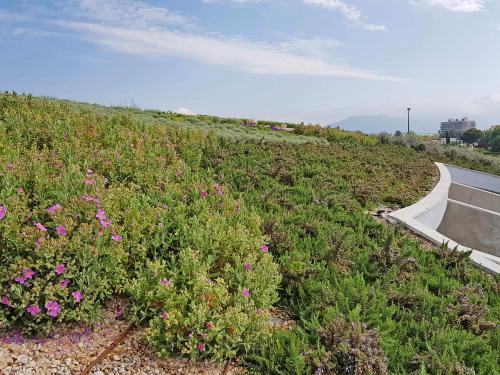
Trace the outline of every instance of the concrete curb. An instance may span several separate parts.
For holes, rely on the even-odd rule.
[[[476,172],[439,163],[435,163],[439,170],[440,174],[440,180],[434,188],[428,195],[418,202],[410,206],[391,213],[388,216],[390,221],[399,223],[405,226],[411,231],[435,244],[439,246],[446,244],[448,249],[463,252],[471,252],[470,258],[472,263],[488,272],[496,274],[500,272],[500,258],[494,255],[490,254],[467,247],[460,244],[440,233],[437,230],[445,214],[448,203],[448,195],[452,181],[452,173],[456,174],[456,169],[460,170],[458,182],[463,183],[467,172],[471,173],[471,178]],[[500,177],[483,173],[489,182],[485,183],[476,181],[474,185],[484,189],[484,186],[490,186],[492,182],[495,189]]]

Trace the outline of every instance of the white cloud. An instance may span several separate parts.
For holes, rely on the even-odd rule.
[[[365,17],[360,10],[356,6],[348,4],[344,1],[340,0],[303,0],[304,4],[312,6],[316,6],[340,12],[348,21],[363,28],[368,31],[385,31],[386,29],[385,25],[379,25],[367,23],[364,21]]]
[[[22,15],[10,12],[0,9],[0,19],[1,21],[10,22],[24,21],[28,21],[31,19],[30,18],[24,15]]]
[[[409,2],[415,5],[420,6],[428,8],[433,7],[440,7],[453,12],[461,12],[466,13],[484,11],[485,0],[413,0]]]
[[[274,0],[202,0],[202,2],[207,3],[213,3],[226,2],[230,2],[242,4],[246,3],[250,3],[269,2]]]
[[[146,56],[161,56],[193,59],[201,63],[225,66],[256,74],[279,75],[326,76],[340,76],[371,80],[380,80],[401,81],[401,79],[358,68],[352,67],[346,64],[336,64],[317,58],[291,53],[279,46],[256,42],[243,39],[228,38],[166,30],[149,30],[109,26],[93,23],[66,21],[58,21],[57,24],[63,27],[85,33],[85,37],[90,41],[98,43],[118,51]]]
[[[11,35],[18,36],[39,37],[60,36],[61,34],[55,32],[43,30],[34,29],[29,27],[17,27],[19,28],[15,28],[11,31]]]
[[[233,38],[198,31],[186,30],[185,25],[190,22],[188,18],[178,15],[163,7],[150,6],[143,2],[126,0],[79,0],[79,9],[89,21],[85,22],[68,20],[54,21],[60,26],[78,32],[87,41],[99,44],[116,51],[149,57],[176,58],[190,59],[201,63],[223,66],[255,74],[272,75],[323,76],[339,76],[370,80],[378,80],[401,81],[401,79],[365,69],[353,67],[346,62],[338,59],[333,61],[329,53],[333,47],[337,47],[341,44],[331,39],[314,38],[310,39],[295,39],[279,44],[264,43],[241,38]]]
[[[284,50],[292,53],[301,54],[306,56],[319,58],[326,59],[331,57],[331,51],[338,48],[342,46],[342,43],[334,39],[326,38],[315,37],[313,38],[296,38],[280,43],[280,47]]]
[[[177,108],[174,112],[179,114],[188,115],[195,115],[196,113],[190,109],[189,108],[181,107],[179,108]]]
[[[175,13],[164,7],[152,6],[141,1],[123,0],[79,0],[79,8],[89,17],[95,20],[107,22],[117,25],[132,27],[151,28],[169,25],[180,26],[189,26],[193,21],[182,15]]]

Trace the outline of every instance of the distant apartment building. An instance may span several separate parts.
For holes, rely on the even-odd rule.
[[[470,120],[466,117],[460,119],[450,119],[445,122],[441,122],[440,131],[440,136],[445,136],[447,132],[451,135],[461,135],[465,131],[476,127],[476,121]]]

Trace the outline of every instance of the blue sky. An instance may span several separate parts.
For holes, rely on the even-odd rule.
[[[500,1],[496,0],[113,0],[0,0],[0,89],[114,105],[136,105],[140,107],[262,119],[330,123],[352,115],[386,115],[405,118],[405,107],[412,106],[412,117],[429,123],[426,131],[436,129],[440,121],[452,117],[467,116],[477,119],[479,126],[485,128],[500,121]]]

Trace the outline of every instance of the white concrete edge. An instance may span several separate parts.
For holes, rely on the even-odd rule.
[[[404,219],[405,218],[411,218],[418,217],[433,209],[441,202],[448,199],[448,194],[451,183],[451,176],[448,170],[444,164],[435,162],[435,164],[438,168],[440,173],[440,180],[429,194],[416,203],[412,205],[391,213],[388,215],[391,217]],[[439,223],[442,219],[442,216],[439,221]]]
[[[471,209],[479,211],[489,215],[498,216],[500,216],[500,213],[477,206],[467,203],[451,199],[452,198],[448,198],[448,202],[452,202],[460,206],[467,207],[471,208]]]
[[[448,193],[451,182],[451,175],[445,164],[439,163],[435,163],[439,169],[440,173],[440,180],[429,194],[418,202],[410,206],[391,213],[387,216],[392,220],[404,225],[411,231],[423,237],[438,246],[446,244],[449,250],[456,250],[462,252],[471,252],[470,258],[472,263],[484,270],[491,273],[500,273],[500,258],[496,257],[492,255],[463,246],[459,244],[419,221],[416,218],[428,212],[444,201],[448,202]]]

